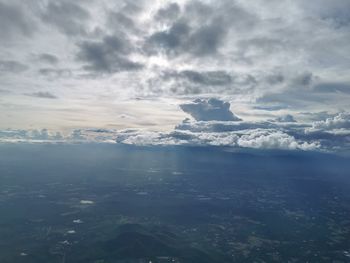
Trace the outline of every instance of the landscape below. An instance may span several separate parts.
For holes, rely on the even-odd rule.
[[[170,262],[212,263],[221,262],[348,262],[350,258],[350,163],[348,157],[314,152],[237,149],[221,147],[188,147],[180,146],[148,147],[108,144],[1,144],[0,152],[0,263],[49,263]]]

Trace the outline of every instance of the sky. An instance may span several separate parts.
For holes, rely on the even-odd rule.
[[[154,1],[132,0],[0,0],[0,141],[74,141],[78,140],[118,142],[136,144],[173,144],[218,145],[257,148],[270,148],[335,151],[347,151],[350,147],[350,46],[350,2],[346,0],[268,0],[202,0]]]

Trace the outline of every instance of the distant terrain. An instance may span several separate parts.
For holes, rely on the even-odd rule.
[[[229,148],[207,147],[144,147],[104,144],[2,144],[0,148],[0,263],[56,263],[173,262],[213,263],[227,262],[350,262],[350,163],[348,157],[313,152],[289,151],[233,150]]]

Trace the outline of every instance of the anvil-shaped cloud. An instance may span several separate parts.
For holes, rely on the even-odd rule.
[[[195,120],[200,121],[209,121],[213,120],[222,121],[240,121],[241,119],[236,116],[231,112],[230,107],[230,103],[214,98],[207,99],[209,100],[201,99],[196,99],[193,103],[185,104],[180,105],[181,109],[185,112],[190,114]]]

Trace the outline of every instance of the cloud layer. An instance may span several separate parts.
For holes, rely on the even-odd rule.
[[[276,120],[258,122],[244,121],[236,117],[229,109],[229,104],[217,99],[209,99],[207,100],[196,100],[191,104],[187,104],[181,105],[181,109],[193,116],[194,120],[186,119],[181,123],[176,126],[174,131],[168,133],[150,132],[145,132],[141,130],[125,130],[116,133],[118,143],[142,145],[209,145],[250,148],[265,149],[304,150],[339,151],[349,152],[350,148],[350,114],[343,112],[339,113],[332,117],[321,121],[317,121],[309,123],[297,123],[292,115],[282,116]],[[217,110],[225,112],[218,116],[231,116],[226,118],[216,118]],[[211,107],[214,105],[218,106],[213,113]],[[194,106],[189,108],[185,107],[189,105]],[[233,115],[227,115],[229,111]]]
[[[343,112],[336,114],[333,118],[328,118],[323,121],[317,121],[310,123],[296,123],[293,116],[282,117],[283,122],[276,122],[275,120],[260,122],[255,122],[245,121],[233,118],[234,114],[228,109],[229,105],[219,99],[195,100],[192,104],[183,104],[186,105],[198,105],[205,106],[220,105],[219,109],[226,112],[231,112],[232,116],[226,120],[216,120],[212,117],[207,120],[200,119],[200,120],[186,118],[183,122],[177,125],[173,131],[167,132],[148,131],[140,129],[112,130],[108,129],[77,129],[67,134],[62,134],[59,132],[49,132],[46,128],[40,131],[36,130],[0,130],[0,141],[5,142],[93,142],[116,143],[138,145],[178,145],[201,146],[220,146],[242,148],[296,150],[302,150],[342,152],[349,152],[350,148],[350,114]],[[186,111],[196,119],[198,116],[184,107]],[[211,116],[210,110],[208,115]]]
[[[350,39],[349,0],[326,1],[278,0],[229,0],[215,1],[179,0],[171,1],[119,0],[36,1],[0,0],[0,125],[3,130],[10,128],[22,129],[46,127],[50,130],[60,126],[67,132],[72,129],[85,129],[90,126],[98,128],[141,128],[151,130],[171,132],[169,127],[177,125],[175,130],[178,134],[187,132],[203,138],[206,131],[222,139],[224,132],[235,132],[261,129],[267,132],[249,133],[244,137],[257,142],[249,144],[237,139],[238,145],[265,145],[263,141],[273,142],[277,137],[298,149],[305,142],[313,146],[313,136],[330,137],[340,145],[346,133],[348,116],[341,111],[347,110],[350,99],[350,68],[349,43]],[[184,114],[188,114],[197,120],[179,124]],[[314,140],[325,146],[327,141],[319,137]],[[186,113],[179,113],[178,106]],[[130,116],[123,119],[115,116]],[[231,103],[234,114],[229,110]],[[292,143],[293,137],[297,144]]]

